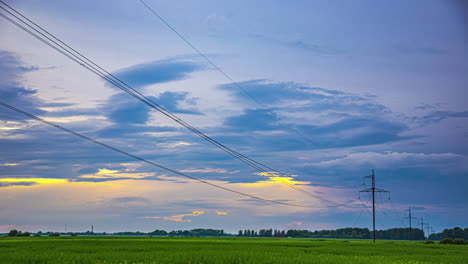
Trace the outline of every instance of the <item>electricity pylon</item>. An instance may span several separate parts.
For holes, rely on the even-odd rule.
[[[409,221],[409,240],[412,240],[412,219],[419,219],[415,217],[412,217],[411,212],[411,208],[409,205],[409,209],[405,211],[408,211],[408,217],[404,217],[404,219],[408,219]]]
[[[364,190],[359,191],[362,192],[371,192],[372,194],[372,200],[373,216],[372,214],[373,220],[373,241],[375,244],[376,237],[375,220],[376,222],[375,205],[375,193],[378,192],[388,192],[387,190],[381,189],[375,187],[375,178],[374,169],[372,169],[372,174],[368,176],[363,177],[366,178],[371,178],[372,180],[372,187]]]

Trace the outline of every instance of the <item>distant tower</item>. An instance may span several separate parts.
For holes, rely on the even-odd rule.
[[[92,224],[91,233],[94,233],[94,229]]]

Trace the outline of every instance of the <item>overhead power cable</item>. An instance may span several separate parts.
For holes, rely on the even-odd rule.
[[[153,14],[181,39],[203,58],[227,79],[239,89],[248,97],[257,104],[274,115],[274,112],[264,105],[260,100],[255,97],[231,77],[215,63],[211,60],[202,52],[172,26],[160,15],[143,0],[139,0],[141,4]],[[289,128],[292,130],[298,135],[308,142],[314,146],[318,148],[318,145],[298,130],[294,128]]]
[[[180,33],[166,20],[143,0],[139,0],[140,3],[162,22],[181,39],[219,72],[229,80],[233,84],[239,89],[248,97],[253,101],[271,114],[275,115],[275,113],[267,107],[258,99],[250,93],[243,87],[231,77],[215,63],[210,59],[201,51],[196,47],[186,38]],[[319,187],[337,189],[350,189],[360,187],[363,185],[361,184],[347,187],[345,186],[331,186],[316,184],[312,184]],[[316,147],[318,147],[316,143],[314,142],[300,131],[294,128],[289,128],[301,137]],[[290,177],[292,175],[284,175]],[[299,178],[293,177],[294,178],[300,180]],[[277,173],[279,171],[274,171]]]
[[[206,181],[175,170],[171,169],[167,167],[145,159],[130,153],[111,146],[74,131],[49,121],[30,113],[25,111],[6,103],[0,101],[0,106],[11,110],[36,120],[48,125],[56,128],[68,133],[89,141],[106,148],[137,160],[159,168],[170,172],[199,182],[205,184],[227,191],[254,199],[277,204],[297,207],[310,208],[324,208],[337,207],[336,205],[324,206],[319,207],[302,205],[294,204],[260,197],[260,196],[253,195],[238,191],[216,184]],[[353,208],[358,208],[360,207],[355,207],[347,206]]]
[[[70,59],[127,93],[163,114],[214,145],[234,157],[240,160],[260,172],[264,172],[270,170],[282,175],[298,179],[299,178],[288,175],[263,164],[252,159],[231,149],[203,133],[187,123],[149,98],[145,96],[115,76],[98,65],[88,58],[65,43],[43,28],[35,23],[19,12],[4,2],[0,0],[0,3],[4,4],[8,9],[0,6],[0,8],[24,24],[24,26],[1,12],[0,15],[10,22],[60,53]],[[341,204],[321,197],[317,195],[301,189],[297,186],[282,181],[287,185],[310,196],[323,201],[337,205]]]

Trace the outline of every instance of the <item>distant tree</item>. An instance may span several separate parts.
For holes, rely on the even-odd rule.
[[[19,232],[17,235],[17,236],[22,237],[29,237],[31,235],[30,232],[23,232],[25,233]]]
[[[239,229],[238,236],[243,236],[243,232],[244,231],[240,230]]]
[[[14,229],[12,230],[10,230],[8,234],[8,236],[13,237],[13,236],[17,236],[18,234],[18,230]]]
[[[157,230],[159,229],[155,230],[147,234],[153,235],[160,236],[166,236],[168,233],[164,230]]]

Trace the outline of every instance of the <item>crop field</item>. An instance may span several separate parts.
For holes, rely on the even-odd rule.
[[[198,238],[150,237],[39,237],[9,238],[0,238],[0,263],[159,263],[196,264],[200,263],[239,264],[244,263],[248,264],[259,263],[267,264],[276,263],[286,264],[315,263],[329,263],[352,264],[356,263],[369,264],[422,264],[431,263],[464,264],[468,263],[468,245],[452,245],[424,244],[420,242],[378,241],[375,245],[370,241],[358,240],[287,239],[235,238]]]

